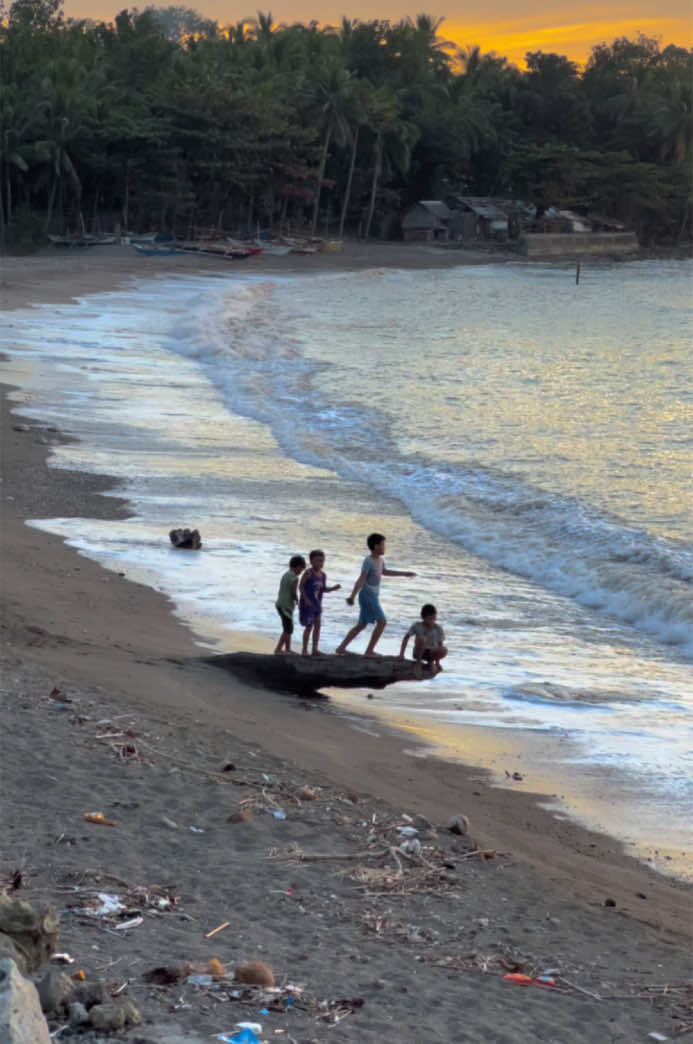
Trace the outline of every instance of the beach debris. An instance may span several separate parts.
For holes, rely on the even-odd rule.
[[[200,986],[214,986],[214,977],[210,974],[195,973],[188,976],[185,981],[189,984]]]
[[[522,781],[524,777],[519,771],[515,771],[511,773],[507,770],[505,770],[505,774],[506,778],[511,779],[515,781]]]
[[[648,1033],[648,1038],[657,1041],[666,1041],[670,1039],[667,1036],[656,1031],[651,1031],[653,1032]]]
[[[116,826],[116,821],[108,818],[104,816],[103,812],[89,812],[83,814],[84,820],[93,824],[114,827]]]
[[[171,829],[178,829],[178,824],[170,818],[164,816],[162,819],[163,824]]]
[[[503,975],[504,980],[508,981],[516,985],[525,986],[535,986],[549,988],[554,988],[558,985],[553,977],[541,975],[532,977],[522,973],[513,972]]]
[[[422,850],[421,843],[418,838],[410,838],[400,843],[399,850],[402,852],[416,855],[420,855]]]
[[[259,1038],[253,1030],[247,1027],[251,1024],[248,1024],[231,1035],[222,1033],[217,1035],[216,1039],[227,1044],[260,1044]]]
[[[212,930],[205,934],[205,938],[209,939],[224,929],[229,926],[230,922],[225,921]]]
[[[171,544],[177,549],[190,549],[197,550],[201,548],[202,543],[199,531],[196,529],[191,530],[188,528],[178,528],[170,531],[169,536]]]
[[[308,801],[313,801],[317,799],[318,793],[312,788],[308,786],[302,786],[298,792],[298,796],[302,799]]]
[[[31,1042],[31,1044],[49,1044],[50,1038],[48,1027],[41,1009],[36,988],[32,982],[22,976],[13,960],[4,957],[0,962],[0,1040],[11,1042]]]
[[[329,1001],[325,1000],[319,1003],[319,1013],[317,1017],[330,1024],[335,1025],[361,1008],[364,1004],[364,998],[358,998],[333,1000]]]
[[[229,761],[222,764],[219,771],[223,773],[235,771],[236,767],[235,762]]]
[[[253,822],[253,813],[248,809],[239,809],[228,816],[227,821],[231,823],[249,822]]]
[[[51,691],[49,694],[49,698],[57,702],[68,704],[73,702],[72,698],[56,686]]]
[[[212,958],[208,961],[207,968],[207,973],[214,978],[224,978],[228,976],[228,971],[218,958]]]
[[[127,930],[138,926],[142,924],[144,919],[140,914],[125,921],[120,922],[114,925],[114,930]]]
[[[120,1003],[108,1002],[96,1005],[89,1012],[90,1020],[95,1029],[104,1032],[116,1032],[129,1026],[137,1025],[142,1021],[139,1012],[132,1002],[127,1000]]]
[[[614,899],[612,898],[606,898],[604,901],[604,906],[613,908],[616,907],[616,903]]]
[[[55,963],[60,964],[65,964],[69,965],[74,963],[74,958],[70,956],[68,952],[63,952],[59,953],[55,953],[51,956],[50,960]]]
[[[275,987],[275,978],[272,970],[266,963],[259,961],[252,961],[239,964],[234,971],[234,980],[245,984],[271,987]]]
[[[469,833],[470,823],[468,817],[462,814],[458,814],[451,818],[448,823],[448,830],[452,833],[463,836]]]
[[[418,830],[412,826],[397,827],[399,835],[405,838],[414,838],[418,834]]]
[[[124,912],[127,908],[118,895],[109,893],[102,893],[100,892],[88,902],[87,906],[77,908],[75,912],[81,914],[94,917],[109,917]]]
[[[177,984],[188,978],[191,973],[191,965],[185,961],[176,965],[156,967],[144,973],[142,977],[144,981],[152,985],[164,986]]]
[[[6,879],[6,883],[4,887],[7,893],[12,893],[19,890],[22,886],[23,882],[23,875],[21,870],[17,869],[10,873]]]
[[[424,816],[417,814],[412,819],[411,824],[418,832],[421,838],[437,837],[437,832],[433,823]]]

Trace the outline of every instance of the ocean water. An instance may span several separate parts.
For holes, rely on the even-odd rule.
[[[693,796],[693,518],[691,512],[693,420],[690,349],[693,338],[693,267],[689,261],[584,266],[578,287],[571,267],[516,264],[420,271],[380,270],[280,278],[231,273],[160,278],[71,303],[10,313],[4,319],[2,378],[20,385],[21,411],[74,434],[80,441],[54,450],[53,465],[118,475],[132,512],[126,521],[54,519],[37,522],[99,561],[166,592],[203,639],[221,651],[239,647],[239,631],[276,637],[275,589],[290,555],[318,546],[326,551],[328,582],[350,587],[357,575],[369,531],[386,533],[390,568],[416,570],[416,580],[385,579],[382,600],[390,621],[379,651],[393,652],[424,601],[435,601],[451,649],[444,674],[433,683],[396,686],[379,697],[377,714],[405,724],[448,752],[468,758],[471,727],[547,739],[546,776],[562,782],[560,808],[652,851],[658,845],[684,874]],[[322,648],[331,651],[356,617],[339,592],[325,597]],[[167,530],[183,524],[201,529],[204,551],[183,556],[169,548]],[[336,696],[352,711],[356,697]]]

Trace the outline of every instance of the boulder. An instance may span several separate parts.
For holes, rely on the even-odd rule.
[[[59,1013],[66,1009],[73,993],[75,984],[70,976],[57,967],[49,967],[42,979],[37,984],[41,1007],[45,1014]]]
[[[0,957],[8,957],[14,960],[22,973],[26,974],[39,968],[56,951],[59,933],[59,919],[57,913],[49,907],[34,907],[29,903],[6,894],[0,894]]]
[[[12,959],[5,957],[0,960],[0,1041],[4,1044],[51,1044],[51,1038],[46,1021],[41,1010],[38,993],[33,983],[23,977]]]
[[[174,547],[180,549],[192,549],[196,550],[201,548],[202,544],[200,535],[197,529],[191,530],[187,528],[178,528],[170,531],[169,536],[171,542]]]

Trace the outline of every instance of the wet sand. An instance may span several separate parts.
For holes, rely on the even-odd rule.
[[[122,985],[146,1018],[130,1039],[169,1040],[174,1026],[182,1039],[203,1040],[245,1018],[263,1022],[264,1038],[323,1041],[642,1040],[650,1030],[672,1034],[683,1025],[680,990],[653,1002],[650,987],[681,984],[690,974],[691,888],[655,874],[624,854],[618,842],[556,818],[538,806],[535,795],[492,788],[479,769],[411,755],[413,736],[382,729],[356,731],[332,707],[249,688],[199,662],[202,650],[159,593],[100,568],[50,535],[26,526],[28,517],[125,517],[128,505],[99,493],[114,487],[113,480],[46,467],[51,442],[64,437],[12,412],[4,399],[2,479],[2,791],[3,838],[0,879],[21,868],[25,897],[53,901],[63,909],[63,942],[88,975]],[[117,248],[97,248],[87,254],[4,260],[0,291],[4,311],[32,302],[59,302],[162,271],[218,271],[220,262],[194,257],[142,259]],[[213,955],[232,967],[239,959],[264,959],[287,981],[303,983],[307,1000],[286,1013],[258,1016],[261,1005],[221,999],[205,987],[150,988],[141,979],[147,968],[183,960],[203,963]],[[123,892],[124,885],[172,884],[181,900],[169,917],[145,911],[143,925],[121,933],[72,914],[67,887],[94,888],[93,872],[115,875],[122,883],[95,887]],[[425,267],[439,261],[433,248],[357,247],[343,255],[290,259],[291,270],[396,264]],[[559,967],[565,979],[605,998],[600,1001],[571,989],[519,988],[502,978],[513,961],[531,973]],[[376,855],[401,843],[402,815],[422,815],[438,827],[437,836],[421,835],[424,859]],[[364,1000],[330,1030],[312,1000]],[[457,838],[443,828],[457,812],[470,816],[470,837]],[[117,821],[113,829],[87,825],[81,817],[96,808]],[[255,810],[251,822],[226,822],[244,801]],[[307,854],[351,857],[301,862],[291,843]],[[11,313],[4,318],[4,351],[11,355]],[[231,925],[209,941],[204,934],[227,919]],[[273,259],[262,270],[289,270],[284,259]],[[464,857],[478,849],[497,852],[488,860]],[[49,697],[55,685],[70,698],[69,704]],[[300,797],[307,785],[317,797]]]

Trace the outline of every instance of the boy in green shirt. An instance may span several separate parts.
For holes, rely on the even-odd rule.
[[[282,633],[275,649],[275,654],[291,653],[291,638],[293,631],[293,616],[298,597],[297,591],[299,578],[306,567],[306,562],[303,556],[295,555],[290,558],[289,568],[282,576],[275,605],[282,622]]]

